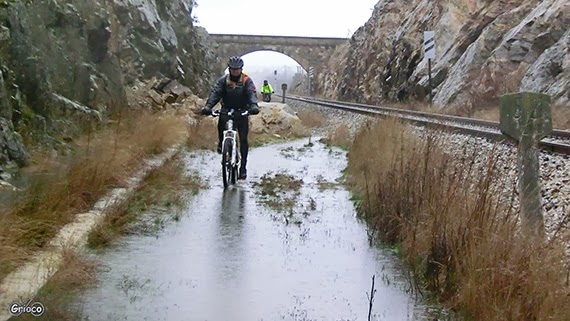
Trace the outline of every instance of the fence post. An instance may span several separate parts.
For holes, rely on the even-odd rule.
[[[550,96],[540,93],[522,92],[500,96],[500,129],[502,133],[518,141],[518,186],[520,198],[520,211],[523,227],[538,236],[544,237],[544,221],[543,216],[540,183],[540,169],[538,144],[541,139],[552,132],[552,122],[550,104]]]
[[[282,103],[285,103],[285,99],[287,87],[287,84],[285,83],[284,82],[281,86],[283,92],[282,99]]]

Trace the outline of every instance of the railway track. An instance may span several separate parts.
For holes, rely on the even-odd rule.
[[[401,109],[363,104],[322,99],[312,97],[288,96],[287,99],[353,112],[370,115],[377,115],[387,117],[394,117],[417,124],[442,129],[462,132],[472,135],[486,137],[495,140],[508,140],[509,138],[501,133],[498,122],[454,116],[406,110]],[[542,139],[538,146],[546,151],[570,155],[570,131],[554,130],[550,135]]]

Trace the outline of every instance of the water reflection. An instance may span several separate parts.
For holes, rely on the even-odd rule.
[[[217,237],[212,249],[217,255],[215,271],[219,279],[228,281],[235,280],[240,280],[240,276],[243,272],[247,257],[247,245],[244,238],[245,211],[246,209],[246,190],[237,186],[223,190],[219,205],[215,212],[219,216]]]
[[[222,199],[220,212],[222,215],[222,217],[226,216],[230,218],[234,216],[239,217],[243,217],[246,205],[246,194],[245,187],[239,186],[233,186],[224,190],[222,194]]]

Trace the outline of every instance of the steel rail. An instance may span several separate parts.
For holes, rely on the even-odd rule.
[[[471,135],[486,137],[495,140],[503,141],[507,140],[512,141],[511,139],[501,133],[498,122],[463,117],[406,110],[395,108],[331,100],[311,97],[291,96],[285,98],[303,102],[357,113],[370,115],[372,114],[387,117],[393,117],[417,124],[449,130],[455,130],[467,133]],[[554,130],[551,135],[547,136],[539,143],[539,147],[545,151],[566,154],[570,154],[570,144],[548,141],[560,138],[570,140],[570,131]],[[474,126],[487,127],[486,129],[465,127],[465,125]]]

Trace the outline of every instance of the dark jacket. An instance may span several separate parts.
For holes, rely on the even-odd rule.
[[[229,75],[225,75],[217,80],[212,89],[206,104],[206,108],[213,108],[222,99],[222,108],[226,109],[229,108],[233,108],[245,110],[251,105],[257,105],[258,103],[254,85],[252,79],[248,77],[242,74],[239,81],[237,82],[230,81]],[[243,82],[244,76],[247,78]]]

